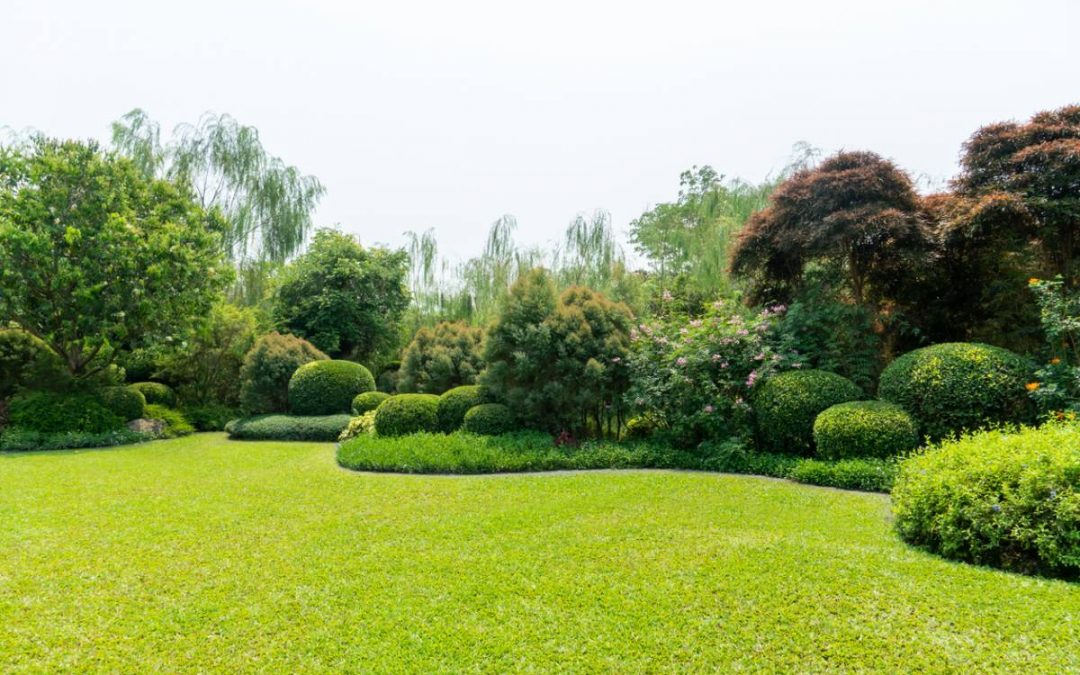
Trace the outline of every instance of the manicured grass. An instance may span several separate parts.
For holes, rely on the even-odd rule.
[[[0,671],[240,672],[361,671],[642,671],[819,670],[1065,672],[1080,669],[1080,585],[1023,577],[942,560],[903,545],[891,531],[887,496],[802,486],[775,480],[701,473],[652,471],[465,477],[358,474],[337,467],[332,444],[227,441],[221,433],[200,435],[116,449],[0,455]]]

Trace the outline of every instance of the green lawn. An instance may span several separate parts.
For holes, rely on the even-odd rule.
[[[39,671],[538,671],[883,670],[1061,672],[1080,670],[1080,585],[1028,578],[947,562],[903,546],[890,531],[888,497],[804,486],[762,478],[675,472],[620,472],[472,477],[375,475],[348,472],[335,465],[333,444],[226,441],[219,433],[124,448],[0,456],[0,672]]]

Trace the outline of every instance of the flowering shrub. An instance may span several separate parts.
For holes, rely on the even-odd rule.
[[[1040,309],[1041,322],[1048,344],[1048,357],[1045,363],[1035,371],[1035,380],[1027,384],[1027,390],[1041,412],[1061,419],[1080,412],[1080,293],[1066,289],[1060,276],[1052,280],[1031,279],[1028,284],[1035,295]]]
[[[692,446],[704,440],[737,437],[748,440],[752,437],[749,396],[756,384],[781,368],[802,367],[797,358],[780,352],[773,347],[770,339],[778,317],[786,310],[783,306],[773,306],[749,317],[734,303],[719,301],[712,304],[701,318],[672,317],[652,323],[641,323],[631,333],[632,350],[627,362],[632,384],[627,399],[639,416],[650,420],[671,441],[683,446]]]

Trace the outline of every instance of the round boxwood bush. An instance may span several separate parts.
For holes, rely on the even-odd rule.
[[[1029,419],[1031,408],[1025,387],[1032,373],[1031,365],[1022,357],[1005,349],[977,343],[942,343],[910,352],[894,360],[881,375],[879,386],[879,397],[902,406],[914,417],[922,433],[935,441],[952,434],[1005,422],[1023,422]]]
[[[274,332],[260,337],[245,356],[240,372],[241,388],[241,408],[248,414],[285,412],[288,408],[288,391],[290,379],[299,367],[309,362],[328,359],[327,355],[320,351],[309,342],[297,337]]]
[[[103,405],[125,421],[143,418],[147,403],[144,395],[136,388],[129,386],[113,386],[103,388],[98,395]]]
[[[1049,424],[1037,429],[1024,428],[1017,432],[998,430],[969,434],[957,440],[950,440],[903,461],[892,493],[895,527],[903,540],[953,559],[1018,571],[1077,579],[1080,573],[1080,425]]]
[[[887,458],[905,453],[916,448],[919,442],[917,425],[908,413],[898,405],[881,401],[855,401],[834,405],[820,413],[814,423],[813,432],[817,455],[827,459],[842,459],[868,457]]]
[[[513,430],[514,426],[513,416],[509,408],[505,405],[492,403],[478,405],[468,410],[464,417],[463,429],[468,432],[483,435],[497,435],[507,433]]]
[[[360,416],[370,411],[377,409],[381,403],[391,397],[389,393],[378,391],[369,391],[357,395],[353,400],[352,405],[352,412],[353,416]]]
[[[11,399],[9,407],[9,426],[26,430],[47,433],[75,432],[101,433],[123,428],[124,420],[105,406],[98,396],[90,394],[64,394],[38,391],[19,394]]]
[[[440,430],[449,433],[461,428],[466,413],[472,408],[482,403],[480,387],[476,385],[463,385],[449,390],[440,396],[437,413]]]
[[[376,409],[375,422],[376,434],[384,436],[398,436],[421,432],[436,432],[438,428],[437,412],[439,397],[432,394],[401,394],[387,399]]]
[[[814,447],[814,421],[822,411],[834,405],[862,398],[862,392],[852,381],[837,374],[818,370],[801,370],[781,373],[764,382],[754,395],[753,404],[758,431],[758,438],[763,450],[785,453],[812,454]]]
[[[155,382],[138,382],[128,386],[142,394],[147,405],[162,405],[168,407],[174,407],[176,404],[176,396],[174,391],[168,386],[164,384]]]
[[[350,412],[354,398],[361,393],[373,391],[375,387],[374,378],[368,369],[358,363],[342,360],[317,360],[300,366],[289,379],[288,390],[290,410],[294,415],[330,415]]]

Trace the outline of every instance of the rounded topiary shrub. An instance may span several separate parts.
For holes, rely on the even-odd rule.
[[[905,541],[953,559],[999,567],[1022,573],[1035,573],[1077,579],[1080,573],[1080,425],[1049,424],[1037,429],[1025,428],[1016,433],[999,430],[969,434],[960,439],[948,441],[903,461],[892,494],[896,530]]]
[[[468,432],[483,435],[497,435],[507,433],[513,430],[514,426],[513,416],[509,408],[503,404],[488,403],[475,406],[467,411],[464,417],[463,429]]]
[[[44,433],[76,432],[101,433],[122,428],[125,421],[120,416],[109,410],[97,396],[90,394],[64,394],[49,392],[27,392],[11,398],[9,409],[9,422],[11,427]]]
[[[143,395],[146,405],[161,405],[173,408],[176,404],[176,396],[174,391],[168,386],[164,384],[155,382],[141,382],[128,385],[133,389],[137,391]]]
[[[240,372],[241,386],[241,408],[248,414],[284,412],[288,410],[288,391],[290,379],[299,367],[312,361],[327,360],[327,355],[320,351],[309,342],[297,337],[274,332],[260,337],[245,356]]]
[[[353,416],[360,416],[368,412],[377,409],[382,402],[390,398],[390,394],[380,391],[368,391],[357,395],[353,400],[352,405],[352,412]]]
[[[437,412],[439,397],[431,394],[401,394],[387,399],[376,409],[375,420],[376,434],[384,436],[398,436],[422,432],[436,432],[438,428]]]
[[[835,404],[862,399],[862,392],[852,381],[837,374],[818,370],[802,370],[780,373],[763,383],[753,397],[753,405],[758,433],[758,440],[764,450],[785,453],[812,454],[814,447],[814,421],[821,412]]]
[[[144,395],[136,388],[129,386],[104,387],[97,395],[105,407],[126,421],[143,418],[147,403]]]
[[[841,459],[867,457],[888,458],[905,453],[916,448],[919,442],[917,425],[908,413],[898,405],[881,401],[855,401],[835,405],[821,412],[814,422],[813,433],[817,454],[826,459]]]
[[[883,371],[879,385],[879,397],[902,406],[914,417],[920,428],[920,432],[934,440],[939,440],[951,434],[1004,422],[1021,422],[1029,420],[1032,411],[1025,387],[1032,373],[1031,365],[1022,357],[1005,349],[977,343],[943,343],[915,350],[896,359]]]
[[[457,430],[462,426],[465,415],[470,409],[482,403],[480,387],[476,385],[465,385],[451,389],[440,396],[437,413],[439,429],[447,433]]]
[[[343,360],[317,360],[299,367],[290,378],[288,386],[289,405],[292,413],[298,415],[328,415],[351,412],[353,401],[358,394],[373,391],[375,387],[375,381],[369,370],[360,364]]]

